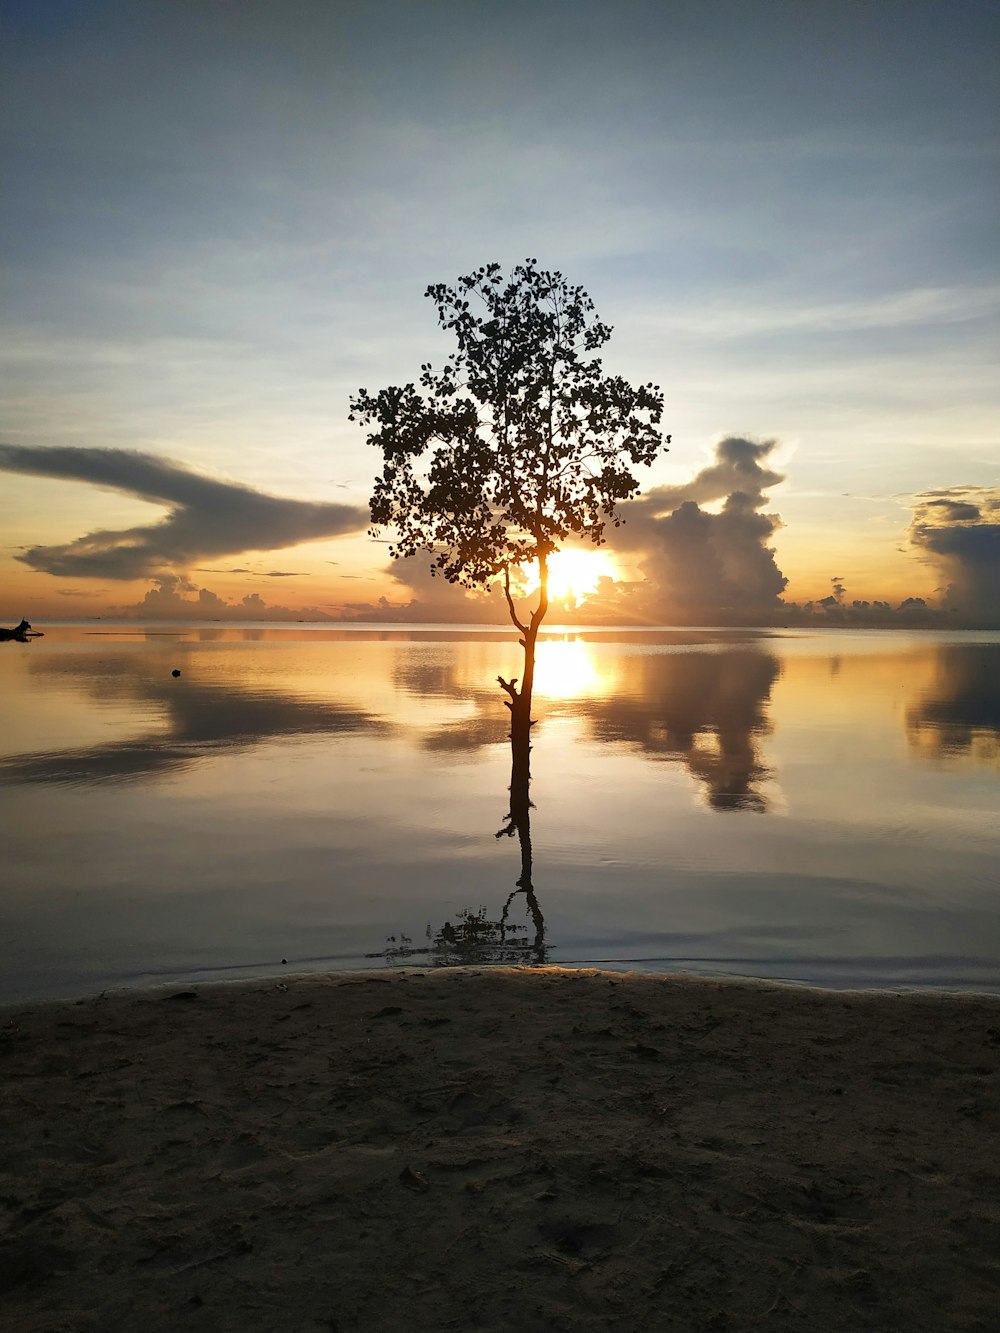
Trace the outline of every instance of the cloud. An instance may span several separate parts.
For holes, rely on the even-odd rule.
[[[917,496],[909,533],[910,542],[938,572],[944,585],[944,607],[958,615],[964,623],[980,628],[1000,626],[1000,490],[980,487],[954,488],[927,492]]]
[[[0,469],[111,488],[169,508],[169,514],[158,523],[115,531],[98,530],[61,545],[32,547],[17,559],[36,570],[64,577],[95,577],[125,580],[156,576],[190,567],[194,562],[255,550],[272,550],[365,529],[369,520],[367,510],[354,506],[280,498],[234,483],[210,479],[169,460],[132,451],[109,448],[38,447],[0,444]]]
[[[951,287],[918,287],[835,302],[810,303],[808,299],[791,305],[769,303],[766,298],[752,304],[745,301],[737,304],[722,298],[688,310],[658,312],[646,321],[663,335],[710,338],[715,341],[755,338],[775,334],[835,334],[967,323],[995,315],[1000,304],[1000,285],[957,284]]]
[[[926,502],[924,509],[927,514],[933,516],[934,520],[941,524],[972,521],[978,521],[981,517],[981,511],[977,505],[948,499],[935,499]]]
[[[222,569],[199,567],[193,572],[204,573],[238,575],[247,575],[255,577],[266,578],[309,577],[304,572],[274,571],[257,570],[246,567],[237,567]]]
[[[660,487],[621,507],[626,526],[614,533],[615,548],[636,553],[646,584],[634,593],[646,619],[665,621],[704,621],[710,618],[757,618],[781,607],[781,595],[788,581],[777,566],[774,549],[768,544],[781,523],[777,515],[760,512],[767,501],[766,491],[785,478],[765,464],[777,443],[729,436],[717,443],[715,460],[686,484]],[[709,512],[700,506],[723,500],[720,512]]]
[[[630,504],[625,512],[634,516],[642,507],[660,514],[676,510],[683,502],[710,503],[738,493],[751,497],[755,500],[754,509],[764,503],[764,491],[784,480],[784,475],[762,465],[778,444],[775,440],[754,441],[740,437],[725,437],[716,444],[714,462],[700,471],[689,482],[678,485],[654,488],[639,500]]]
[[[766,492],[785,478],[767,464],[777,441],[727,437],[717,442],[714,460],[686,483],[655,488],[644,496],[620,506],[625,524],[609,532],[609,550],[631,554],[645,580],[628,584],[602,577],[595,593],[582,600],[575,609],[560,609],[560,618],[575,623],[702,623],[716,619],[763,619],[782,610],[781,594],[787,582],[768,543],[781,522],[777,515],[759,512],[767,502]],[[454,623],[508,623],[507,609],[499,582],[484,590],[464,590],[430,574],[430,557],[420,556],[395,562],[386,570],[407,599],[401,605],[383,597],[376,603],[352,603],[343,609],[345,618]],[[722,501],[718,514],[700,507]]]
[[[400,604],[383,597],[375,603],[349,603],[343,610],[344,619],[368,619],[404,623],[509,623],[507,608],[499,583],[494,583],[484,589],[467,589],[431,573],[431,556],[424,554],[395,561],[383,571],[394,579],[397,592],[408,598]]]
[[[208,588],[199,588],[185,577],[178,575],[162,575],[154,580],[154,584],[137,604],[108,607],[109,612],[131,617],[162,620],[213,620],[334,621],[342,618],[318,607],[291,608],[269,604],[256,592],[247,595],[237,602],[229,602]]]

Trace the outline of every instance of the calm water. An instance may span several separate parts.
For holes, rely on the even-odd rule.
[[[166,979],[249,976],[295,970],[518,960],[775,977],[846,986],[925,985],[1000,990],[1000,636],[881,633],[718,632],[552,633],[539,652],[530,839],[503,836],[510,758],[496,675],[518,674],[516,644],[506,631],[114,626],[51,627],[32,644],[0,643],[1,997],[65,995]],[[515,891],[527,870],[534,895]]]

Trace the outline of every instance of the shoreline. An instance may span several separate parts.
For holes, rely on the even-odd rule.
[[[651,970],[626,960],[601,959],[594,961],[557,961],[540,964],[465,963],[459,964],[411,963],[391,966],[332,969],[296,970],[295,965],[276,969],[274,963],[260,964],[260,970],[249,974],[250,968],[233,967],[241,976],[219,975],[227,969],[206,968],[170,974],[152,981],[146,973],[141,980],[114,980],[107,984],[58,994],[30,993],[5,997],[0,992],[0,1016],[24,1006],[73,1005],[106,998],[152,995],[169,989],[263,987],[280,983],[308,984],[314,982],[453,973],[534,972],[605,975],[612,978],[630,977],[653,981],[700,982],[739,986],[761,986],[800,992],[850,996],[918,996],[992,999],[1000,1003],[1000,983],[972,981],[923,982],[883,980],[869,984],[820,980],[805,977],[767,976],[750,973],[698,971],[680,966],[673,969]]]
[[[18,1330],[207,1330],[560,1329],[984,1329],[1000,1296],[1000,996],[962,992],[839,991],[784,982],[576,969],[415,968],[162,985],[81,999],[0,1004],[0,1151],[5,1179],[0,1201],[0,1293]]]

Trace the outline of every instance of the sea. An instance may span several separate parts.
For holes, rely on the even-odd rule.
[[[518,964],[748,977],[840,988],[927,988],[1000,992],[1000,634],[922,631],[548,628],[538,646],[529,814],[512,817],[508,717],[496,677],[521,674],[516,635],[502,627],[95,622],[40,625],[44,638],[0,644],[0,1000],[93,995],[114,988],[363,969]]]

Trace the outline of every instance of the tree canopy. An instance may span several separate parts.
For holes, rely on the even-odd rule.
[[[370,502],[373,534],[385,526],[394,533],[389,550],[396,558],[430,552],[433,570],[454,583],[480,587],[503,573],[508,579],[511,566],[538,560],[543,583],[547,558],[571,537],[601,543],[608,522],[619,523],[615,505],[639,490],[629,466],[651,464],[666,443],[659,430],[664,400],[657,384],[633,387],[620,377],[605,375],[597,352],[609,339],[612,327],[599,321],[588,293],[528,259],[505,278],[498,263],[490,263],[450,284],[428,286],[441,328],[453,333],[458,347],[437,371],[429,362],[421,365],[419,381],[370,393],[363,388],[350,400],[351,419],[372,428],[367,441],[381,450],[385,462]]]

